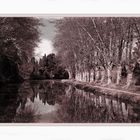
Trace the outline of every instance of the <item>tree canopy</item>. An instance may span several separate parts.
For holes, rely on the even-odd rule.
[[[18,75],[21,75],[21,77],[24,77],[23,73],[26,73],[27,64],[30,59],[34,54],[34,48],[37,47],[37,43],[39,42],[39,37],[40,35],[39,30],[40,22],[38,18],[24,17],[1,17],[0,20],[0,57],[3,62],[2,58],[3,56],[7,58],[11,63],[15,63]],[[6,67],[1,67],[1,72],[7,70]],[[9,79],[11,77],[5,77],[5,79]],[[0,73],[0,75],[3,75],[3,73]],[[4,62],[0,64],[3,65]]]
[[[52,53],[53,54],[49,54],[47,57],[46,54],[40,59],[38,63],[36,61],[34,64],[34,68],[30,76],[31,79],[69,79],[69,74],[65,67],[63,66],[59,60],[58,60],[56,55]]]
[[[57,51],[59,56],[63,62],[64,65],[70,70],[72,77],[77,79],[97,82],[111,84],[114,82],[117,84],[120,84],[122,75],[121,74],[125,67],[127,75],[127,79],[126,83],[128,88],[135,80],[133,79],[134,75],[133,73],[136,65],[140,65],[140,18],[136,17],[67,17],[69,18],[64,18],[56,21],[57,34],[54,42],[54,46]],[[113,81],[115,74],[116,80],[117,81]],[[63,57],[61,56],[63,53]]]

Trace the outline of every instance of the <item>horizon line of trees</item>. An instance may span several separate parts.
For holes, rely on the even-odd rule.
[[[69,18],[64,18],[56,21],[56,25],[57,31],[56,37],[54,41],[54,47],[58,52],[58,56],[66,67],[70,72],[73,79],[109,85],[114,84],[118,85],[125,84],[128,89],[130,86],[140,84],[140,17],[67,17]]]
[[[52,79],[69,79],[69,74],[65,67],[61,64],[61,62],[57,56],[53,53],[50,54],[46,56],[46,54],[44,54],[44,55],[38,62],[33,56],[32,58],[30,63],[31,63],[32,68],[32,72],[30,74],[30,79],[35,80]]]

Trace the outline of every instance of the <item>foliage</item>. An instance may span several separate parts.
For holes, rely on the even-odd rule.
[[[39,19],[35,18],[28,17],[24,18],[26,17],[1,17],[0,20],[0,56],[3,57],[3,56],[5,57],[12,63],[14,62],[18,70],[19,75],[20,75],[24,78],[23,72],[24,73],[26,73],[25,65],[26,65],[30,59],[32,55],[33,57],[34,48],[37,47],[37,43],[39,42],[39,32],[38,28],[41,24],[40,25]],[[3,61],[2,58],[1,61]],[[3,75],[3,73],[0,74]],[[6,77],[5,78],[6,80]]]
[[[113,80],[118,84],[122,81],[120,74],[124,66],[126,70],[125,76],[128,72],[127,81],[128,85],[126,86],[130,86],[133,80],[130,75],[135,72],[134,71],[136,64],[140,65],[139,60],[140,60],[140,56],[139,52],[140,48],[140,18],[132,17],[126,18],[128,17],[77,17],[73,18],[72,16],[68,18],[64,18],[56,21],[57,34],[54,42],[54,46],[58,52],[58,56],[62,61],[65,66],[69,69],[73,78],[77,78],[80,73],[82,80],[84,76],[87,81],[91,81],[98,82],[96,81],[104,82],[108,84],[111,84]],[[94,76],[94,78],[91,78],[91,72]],[[63,53],[63,57],[61,56]]]
[[[57,58],[58,57],[54,55],[56,54],[51,53],[53,54],[49,54],[48,56],[45,55],[42,57],[43,58],[39,60],[39,64],[36,63],[38,62],[34,62],[34,68],[30,76],[31,79],[68,79],[69,77],[68,71],[62,66],[60,62]]]

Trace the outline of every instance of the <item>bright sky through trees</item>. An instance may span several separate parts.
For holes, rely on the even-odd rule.
[[[46,39],[42,39],[40,43],[39,42],[39,47],[35,49],[35,55],[37,59],[41,57],[45,54],[47,55],[51,53],[54,53],[55,52],[53,47],[52,44],[52,40]]]
[[[50,22],[51,20],[47,18],[41,18],[41,22],[43,23],[43,26],[40,27],[41,33],[41,40],[39,44],[38,43],[38,48],[35,49],[35,55],[36,59],[38,59],[44,55],[45,54],[47,55],[51,53],[55,53],[55,51],[52,44],[53,44],[53,40],[55,35],[55,30],[56,32],[54,25],[54,23]]]

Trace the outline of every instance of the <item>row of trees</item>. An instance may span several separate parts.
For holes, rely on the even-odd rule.
[[[70,18],[65,18],[56,21],[56,27],[58,31],[54,43],[54,47],[57,49],[59,58],[61,59],[70,72],[73,79],[74,78],[80,80],[92,81],[102,83],[109,85],[113,83],[118,85],[122,83],[126,78],[126,87],[129,87],[135,83],[140,83],[140,18],[134,17],[87,17],[81,18],[83,17],[78,17],[73,18],[69,17]]]
[[[0,20],[0,81],[11,81],[11,80],[15,81],[24,79],[28,74],[29,76],[30,69],[29,65],[30,66],[29,62],[31,58],[34,54],[34,48],[38,46],[37,45],[39,41],[40,34],[39,29],[39,27],[41,24],[38,18],[24,17],[1,17]]]

